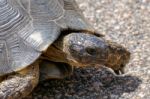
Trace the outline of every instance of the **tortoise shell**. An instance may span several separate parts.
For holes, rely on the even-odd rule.
[[[73,0],[0,0],[0,74],[1,76],[10,73],[20,70],[26,67],[38,59],[42,53],[43,52],[59,37],[62,32],[60,31],[70,28],[70,29],[81,30],[94,30],[89,23],[85,20],[80,11],[75,1]]]

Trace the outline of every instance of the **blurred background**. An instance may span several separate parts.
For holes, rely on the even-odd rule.
[[[73,75],[63,80],[52,80],[41,83],[28,98],[35,99],[150,99],[150,0],[76,0],[84,15],[86,17],[96,30],[105,35],[107,39],[110,39],[124,46],[131,51],[131,59],[129,64],[125,67],[126,75],[117,77],[111,73],[108,69],[104,68],[97,68],[75,69],[75,70]]]

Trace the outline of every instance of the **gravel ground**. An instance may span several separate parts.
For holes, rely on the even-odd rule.
[[[92,67],[80,69],[75,69],[74,74],[71,76],[63,80],[50,80],[42,83],[37,86],[31,95],[26,98],[31,99],[150,99],[150,0],[76,0],[79,4],[80,8],[83,10],[85,16],[91,23],[100,33],[105,34],[107,39],[110,39],[119,43],[125,46],[129,49],[132,54],[131,61],[126,67],[126,74],[121,76],[115,76],[112,72],[105,68],[94,68]]]

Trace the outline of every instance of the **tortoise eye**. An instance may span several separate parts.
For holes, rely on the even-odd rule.
[[[97,53],[96,49],[92,48],[86,48],[86,52],[90,55],[96,55]]]

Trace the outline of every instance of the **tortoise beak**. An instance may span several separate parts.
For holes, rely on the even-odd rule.
[[[125,68],[121,66],[122,68],[117,69],[119,70],[114,70],[114,72],[118,75],[124,74],[125,73],[124,69]]]

